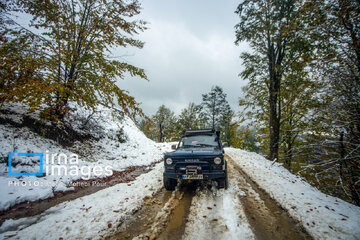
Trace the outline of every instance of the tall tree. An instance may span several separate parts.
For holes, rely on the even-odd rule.
[[[158,129],[157,133],[159,142],[163,142],[171,138],[174,131],[175,121],[175,116],[173,112],[168,108],[164,105],[161,105],[154,116],[152,118]]]
[[[282,113],[282,98],[281,91],[285,73],[291,68],[291,65],[297,64],[302,61],[308,61],[309,47],[308,41],[301,30],[302,24],[299,20],[299,15],[298,11],[299,5],[299,0],[244,0],[238,7],[236,12],[240,17],[240,23],[236,25],[236,43],[243,41],[248,41],[253,51],[252,53],[242,53],[241,57],[244,61],[245,69],[241,74],[242,77],[251,81],[245,90],[251,99],[248,103],[253,102],[257,112],[263,115],[262,120],[268,124],[269,140],[269,152],[268,156],[270,160],[279,159],[280,130]]]
[[[224,121],[224,116],[232,111],[230,106],[226,98],[227,95],[224,93],[222,88],[218,86],[214,86],[216,87],[212,87],[211,91],[209,93],[205,94],[202,95],[201,112],[201,116],[205,119],[207,126],[213,128],[213,129],[220,128],[222,125],[222,121]]]
[[[147,79],[144,70],[113,57],[109,54],[116,48],[129,46],[142,48],[144,43],[132,37],[145,29],[145,22],[131,19],[140,13],[140,3],[136,0],[131,1],[115,0],[81,0],[77,1],[65,0],[51,0],[47,1],[29,0],[18,0],[19,5],[22,9],[33,17],[28,28],[22,27],[27,33],[37,39],[39,43],[31,49],[31,56],[35,56],[33,60],[35,68],[39,74],[33,74],[34,77],[24,84],[19,84],[15,81],[5,82],[1,88],[1,93],[5,93],[4,101],[27,101],[31,107],[49,106],[43,111],[44,115],[61,121],[70,112],[69,102],[74,100],[78,105],[93,109],[99,104],[110,106],[118,103],[126,113],[142,113],[137,102],[117,85],[117,78],[124,78],[126,72],[133,76],[137,76]],[[5,52],[17,46],[12,43],[7,43],[1,46]],[[22,74],[9,68],[15,80]],[[8,62],[12,61],[12,55],[2,55]],[[34,72],[31,64],[26,64],[30,72]],[[35,34],[34,29],[40,29]],[[5,78],[9,71],[5,71]],[[13,89],[10,93],[5,91]],[[15,96],[16,92],[22,93]]]

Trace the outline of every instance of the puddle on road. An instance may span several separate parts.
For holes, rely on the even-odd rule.
[[[312,238],[301,225],[291,218],[286,211],[276,204],[276,202],[265,192],[256,185],[241,169],[230,157],[227,157],[228,161],[232,166],[228,169],[239,173],[239,186],[247,195],[239,198],[244,206],[244,211],[248,220],[257,239],[263,240],[272,239],[292,239],[296,240],[301,239],[312,239]],[[229,172],[231,174],[235,174],[230,172]]]

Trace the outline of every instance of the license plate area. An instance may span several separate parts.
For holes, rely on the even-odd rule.
[[[183,175],[182,178],[182,179],[187,180],[199,180],[203,179],[203,175],[202,174],[198,174],[194,175],[196,174],[189,175],[185,174],[187,175]]]

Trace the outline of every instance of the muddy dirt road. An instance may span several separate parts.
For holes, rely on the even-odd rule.
[[[227,155],[228,162],[229,184],[229,189],[218,189],[212,184],[179,184],[176,190],[171,192],[162,189],[151,197],[146,199],[144,206],[122,225],[118,227],[117,232],[105,239],[230,239],[312,239],[301,226],[297,223],[262,190],[244,174],[240,167]]]

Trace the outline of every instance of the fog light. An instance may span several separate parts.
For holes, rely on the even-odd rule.
[[[221,158],[217,157],[214,159],[214,163],[216,164],[220,164],[221,162]]]
[[[167,158],[166,160],[166,164],[169,165],[171,165],[173,162],[171,158]]]

